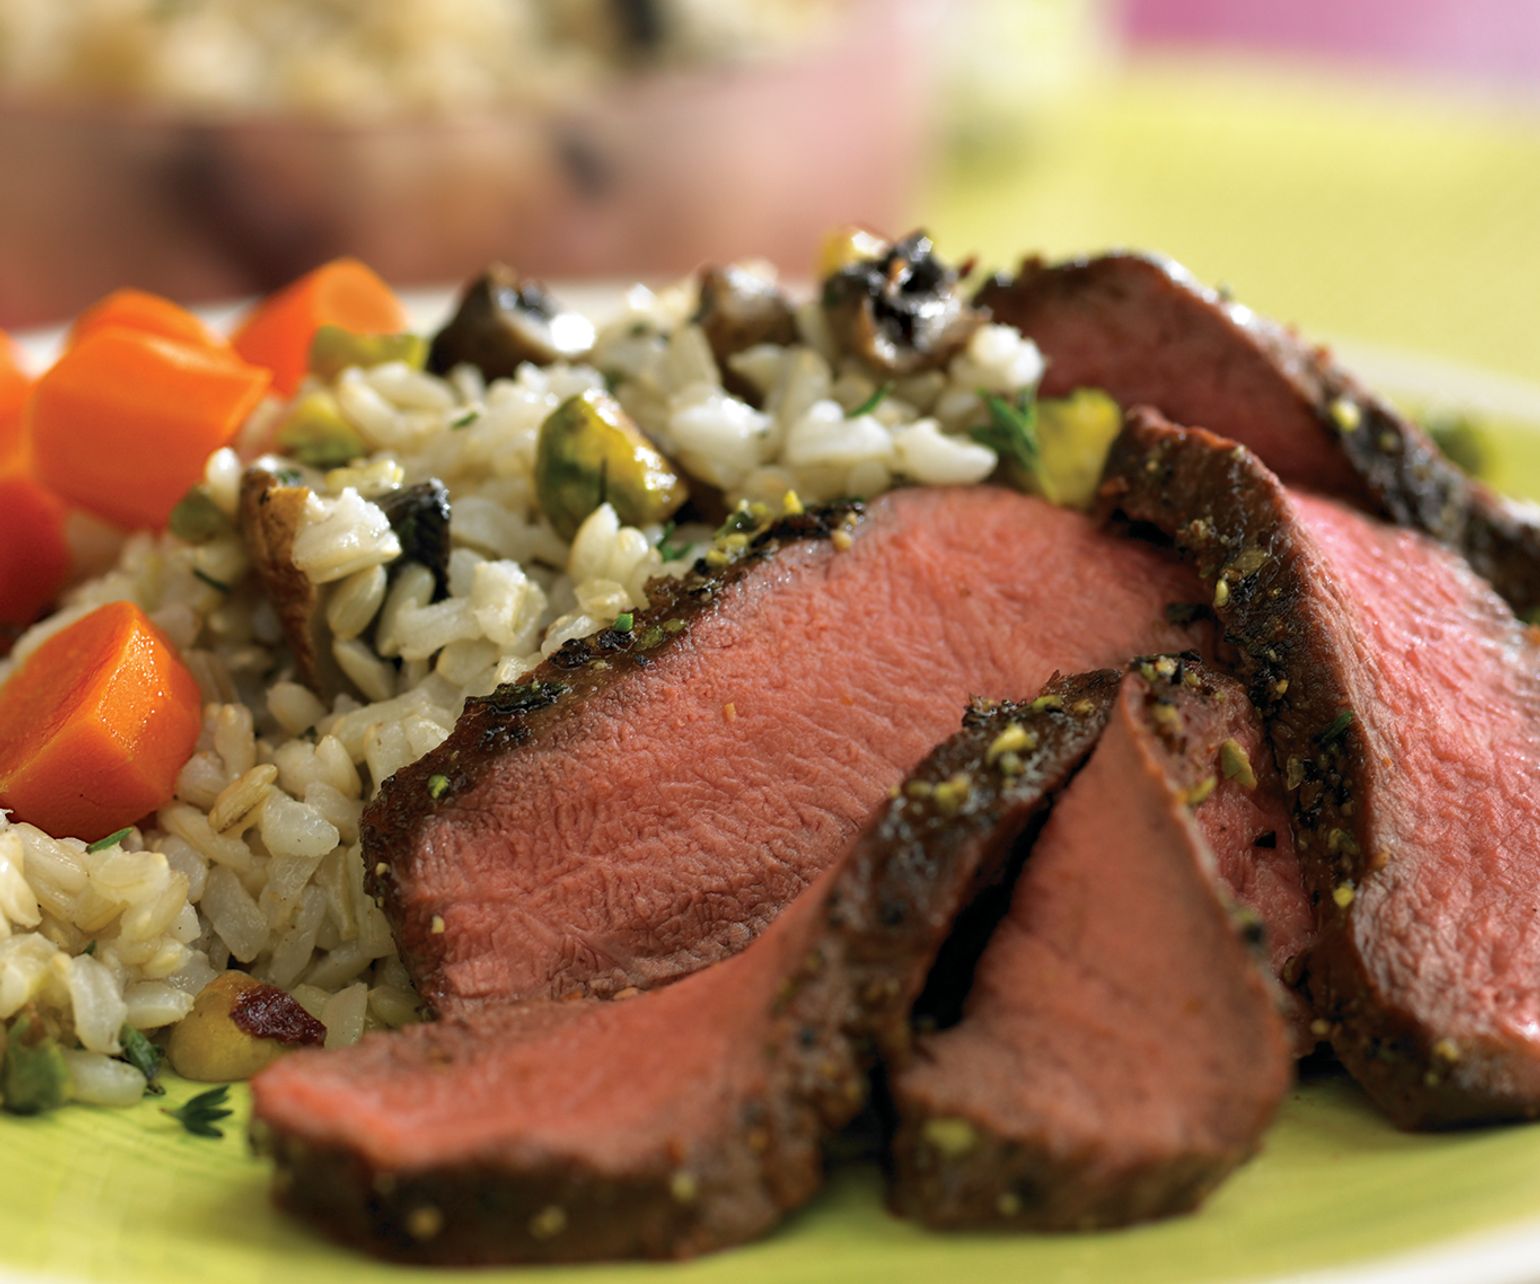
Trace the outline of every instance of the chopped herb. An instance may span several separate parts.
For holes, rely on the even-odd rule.
[[[163,1108],[163,1113],[179,1121],[186,1131],[195,1136],[218,1139],[224,1135],[221,1129],[215,1126],[219,1121],[232,1116],[233,1110],[227,1107],[229,1086],[220,1086],[195,1095],[179,1108]]]
[[[209,586],[223,593],[230,593],[230,586],[208,574],[199,568],[194,567],[192,571],[194,577]]]
[[[654,648],[662,643],[667,635],[660,626],[652,625],[638,633],[636,637],[636,647],[645,650]]]
[[[276,481],[282,486],[298,486],[304,481],[304,475],[300,470],[292,467],[283,467],[276,470],[273,475]]]
[[[755,513],[747,504],[743,504],[728,516],[715,533],[714,539],[722,539],[735,533],[748,534],[758,531],[761,521],[761,515]]]
[[[693,545],[689,542],[672,543],[672,538],[676,529],[676,523],[671,519],[664,524],[656,546],[661,560],[666,563],[680,560],[687,554]]]
[[[632,612],[623,612],[614,617],[613,630],[620,633],[630,633],[634,625],[634,616]]]
[[[81,949],[81,955],[89,957],[94,956],[97,948],[97,941],[94,938]]]
[[[1040,455],[1036,424],[1037,412],[1034,389],[1023,389],[1015,402],[981,389],[979,393],[989,413],[989,423],[969,429],[969,434],[974,440],[994,450],[1003,461],[1012,462],[1028,473],[1035,471]]]
[[[873,413],[893,392],[895,385],[891,382],[885,382],[879,386],[860,404],[846,412],[846,419],[852,419]]]
[[[661,626],[665,633],[670,634],[676,634],[682,632],[687,627],[685,620],[678,618],[672,618],[665,621]]]
[[[1318,742],[1323,746],[1327,746],[1340,739],[1354,720],[1354,715],[1352,709],[1343,709],[1336,715],[1331,723],[1321,734],[1318,738]]]
[[[117,845],[132,832],[132,827],[125,827],[89,844],[85,849],[87,853],[96,853]]]
[[[476,422],[482,413],[479,409],[471,408],[451,420],[450,425],[451,430],[459,430],[467,428]]]
[[[449,789],[450,782],[447,776],[440,774],[433,774],[428,778],[427,787],[430,797],[437,802]]]
[[[123,1048],[123,1058],[143,1074],[146,1080],[146,1092],[152,1095],[164,1095],[165,1088],[157,1082],[157,1077],[161,1055],[159,1049],[140,1031],[125,1023],[120,1032],[119,1038]]]

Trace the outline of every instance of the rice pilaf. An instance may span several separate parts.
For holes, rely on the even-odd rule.
[[[345,369],[328,383],[312,374],[294,400],[324,391],[364,444],[364,454],[328,471],[271,454],[260,465],[309,491],[292,558],[320,593],[322,638],[353,691],[326,702],[297,679],[277,613],[264,593],[237,525],[243,475],[290,409],[272,397],[249,419],[235,443],[209,457],[203,487],[219,518],[200,543],[146,531],[127,536],[112,569],[69,590],[60,609],[26,632],[0,667],[0,683],[55,632],[109,601],[135,601],[182,654],[205,699],[201,736],[170,801],[148,825],[92,845],[0,817],[0,1022],[41,1010],[64,1031],[76,1099],[125,1105],[143,1094],[143,1077],[120,1060],[122,1028],[162,1032],[184,1019],[206,983],[232,966],[288,991],[325,1026],[328,1047],[416,1019],[418,1003],[382,912],[366,895],[358,823],[365,803],[389,776],[446,738],[466,699],[519,679],[559,647],[645,606],[649,579],[683,572],[710,543],[711,526],[628,525],[604,502],[565,541],[541,512],[535,468],[540,426],[568,397],[607,388],[663,453],[734,506],[873,496],[893,486],[982,483],[1001,461],[968,430],[987,417],[986,397],[1028,398],[1043,369],[1037,350],[1014,329],[983,323],[942,368],[889,376],[839,349],[819,300],[797,306],[795,342],[753,344],[719,364],[696,315],[695,282],[656,292],[635,286],[581,363],[520,364],[513,377],[488,381],[470,364],[439,378],[400,362]],[[377,500],[431,478],[444,483],[451,507],[446,594],[424,565],[398,564],[403,548]]]

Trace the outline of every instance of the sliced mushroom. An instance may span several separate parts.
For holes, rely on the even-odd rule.
[[[428,369],[443,375],[461,363],[476,366],[488,380],[512,377],[521,363],[528,362],[539,365],[578,359],[592,348],[595,336],[594,326],[581,314],[561,308],[539,282],[526,281],[506,265],[494,264],[468,285],[455,314],[433,338],[428,355]]]
[[[402,553],[391,565],[391,573],[412,561],[423,565],[432,573],[435,586],[434,601],[448,595],[451,508],[449,491],[439,479],[429,480],[380,495],[373,501],[385,514],[401,545]]]
[[[989,313],[972,305],[959,288],[965,273],[944,265],[935,255],[931,240],[917,231],[890,245],[882,255],[849,263],[824,279],[822,301],[832,334],[841,347],[884,374],[905,375],[943,366],[966,345],[973,333],[988,320]]]
[[[694,319],[702,328],[718,362],[724,366],[729,356],[760,344],[790,345],[796,341],[797,331],[794,312],[790,301],[774,282],[738,266],[730,265],[724,268],[710,267],[701,272],[698,307]]]
[[[266,468],[252,467],[243,475],[239,505],[239,528],[256,573],[278,617],[301,681],[324,699],[349,688],[327,644],[319,589],[294,562],[293,547],[311,491],[307,486],[287,484]]]

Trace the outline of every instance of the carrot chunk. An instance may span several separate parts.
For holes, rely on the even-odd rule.
[[[193,314],[162,296],[126,287],[112,292],[77,316],[69,334],[66,346],[76,346],[89,335],[99,330],[116,327],[157,335],[161,337],[225,351],[228,345]]]
[[[174,649],[135,604],[121,601],[104,605],[42,643],[0,689],[0,806],[55,836],[96,840],[135,822],[170,800],[178,772],[193,752],[201,725],[201,696],[196,682]]]
[[[358,260],[343,258],[324,264],[256,305],[237,327],[231,341],[236,352],[248,362],[272,370],[277,390],[292,394],[306,372],[309,349],[318,328],[330,324],[355,333],[372,334],[398,333],[406,328],[406,317],[398,298],[372,270]]]
[[[24,437],[22,425],[25,402],[32,386],[32,381],[23,368],[19,348],[4,332],[0,330],[0,476],[16,471],[23,466],[25,459],[23,447]]]
[[[67,579],[70,567],[70,554],[64,531],[65,505],[36,482],[24,475],[0,476],[0,626],[24,626],[31,623],[54,600]]]
[[[268,388],[271,375],[221,352],[121,328],[107,328],[86,336],[39,379],[29,407],[29,438],[37,477],[70,503],[126,528],[163,528],[175,504],[202,475],[208,455],[229,442]]]

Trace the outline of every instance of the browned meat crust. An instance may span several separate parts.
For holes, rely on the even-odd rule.
[[[734,565],[699,564],[684,580],[655,582],[652,607],[624,626],[566,646],[526,679],[469,705],[444,745],[387,781],[363,818],[364,862],[422,996],[441,1017],[500,1002],[655,987],[739,950],[845,849],[893,784],[944,734],[970,695],[1000,696],[1036,689],[1056,670],[1124,663],[1129,654],[1199,643],[1206,631],[1168,620],[1163,607],[1199,592],[1179,558],[1099,530],[1087,518],[999,488],[896,491],[870,507],[839,507],[786,519],[750,539]],[[1027,570],[1036,549],[1052,562]]]
[[[1189,1210],[1255,1152],[1293,1076],[1290,1038],[1261,945],[1260,921],[1231,902],[1204,837],[1204,808],[1221,811],[1215,792],[1222,767],[1209,740],[1217,727],[1243,727],[1253,715],[1241,689],[1189,662],[1142,663],[1126,678],[1096,752],[1059,802],[1029,855],[1007,915],[985,949],[960,1024],[920,1039],[913,1062],[891,1077],[898,1126],[892,1144],[891,1202],[900,1214],[938,1228],[998,1226],[1059,1230],[1121,1225]]]
[[[1425,432],[1366,389],[1319,347],[1197,282],[1185,269],[1167,259],[1134,253],[1117,253],[1052,264],[1029,258],[1015,278],[988,282],[978,297],[1000,321],[1018,326],[1038,343],[1049,361],[1044,390],[1056,395],[1077,386],[1100,386],[1127,408],[1147,403],[1179,423],[1206,428],[1252,448],[1285,482],[1346,497],[1399,524],[1419,529],[1463,553],[1523,617],[1540,609],[1540,528],[1529,514],[1468,476],[1440,452]]]
[[[1037,703],[973,709],[961,731],[927,758],[844,858],[742,953],[671,985],[626,999],[535,1002],[367,1039],[354,1049],[291,1056],[254,1080],[254,1135],[279,1166],[275,1189],[282,1203],[332,1235],[403,1261],[450,1263],[572,1261],[629,1256],[678,1257],[725,1247],[763,1233],[818,1188],[826,1141],[861,1108],[877,1050],[902,1057],[909,1043],[909,1011],[958,913],[982,886],[1000,880],[1018,838],[1088,754],[1116,691],[1118,674],[1108,671],[1055,681]],[[1014,723],[1032,734],[1009,758],[996,751],[1000,732]],[[647,1094],[646,1118],[616,1123],[611,1117],[638,1091]]]
[[[1503,800],[1501,828],[1468,821],[1470,799],[1449,797],[1431,813],[1421,803],[1440,782],[1418,778],[1389,752],[1391,730],[1430,716],[1415,707],[1387,707],[1362,655],[1389,644],[1376,636],[1358,636],[1340,594],[1386,594],[1383,619],[1406,615],[1403,589],[1369,578],[1388,556],[1372,547],[1336,588],[1326,582],[1321,549],[1278,480],[1248,450],[1203,431],[1176,428],[1148,409],[1134,411],[1109,457],[1103,491],[1108,506],[1172,535],[1213,592],[1217,614],[1263,716],[1292,796],[1296,840],[1321,935],[1305,979],[1318,1016],[1339,1056],[1379,1105],[1403,1126],[1427,1128],[1540,1114],[1540,1049],[1525,1028],[1534,999],[1533,943],[1503,917],[1523,921],[1540,877],[1540,853],[1529,803]],[[1535,649],[1478,582],[1435,546],[1413,541],[1387,573],[1409,583],[1435,579],[1450,605],[1441,633],[1394,649],[1429,647],[1430,682],[1449,684],[1448,703],[1471,702],[1522,739],[1540,703],[1533,677]],[[1485,745],[1468,774],[1491,781],[1493,798],[1514,799],[1493,773],[1528,773],[1526,762],[1493,762]],[[1450,832],[1418,833],[1434,815]],[[1369,519],[1359,519],[1365,544],[1378,537]],[[1426,700],[1436,694],[1425,686],[1400,702]],[[1455,758],[1437,768],[1458,770]]]

